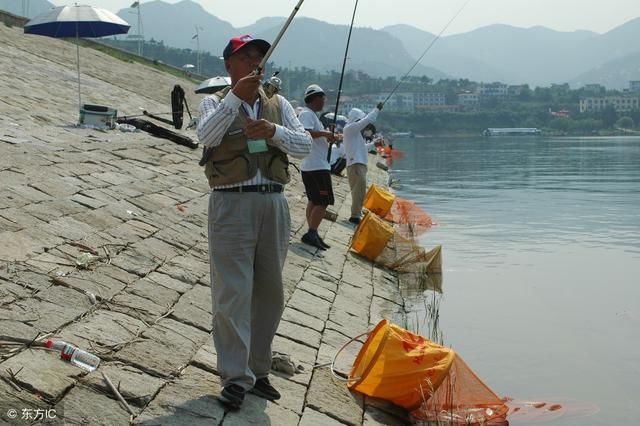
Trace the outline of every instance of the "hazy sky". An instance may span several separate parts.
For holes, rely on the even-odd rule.
[[[495,23],[502,23],[520,27],[543,26],[560,31],[570,31],[582,29],[603,33],[640,15],[640,0],[471,0],[443,35],[463,32]],[[467,0],[359,0],[355,26],[376,28],[399,23],[410,25],[438,34]],[[262,17],[273,16],[288,16],[299,0],[244,1],[240,0],[194,0],[210,13],[238,27],[250,24]],[[353,10],[354,0],[305,0],[296,16],[306,16],[336,24],[349,24]],[[132,4],[134,0],[80,0],[78,4],[88,4],[115,12]],[[72,4],[71,0],[48,0],[57,5]],[[169,3],[176,3],[180,0],[163,0]]]

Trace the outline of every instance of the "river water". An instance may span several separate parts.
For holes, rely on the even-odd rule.
[[[439,223],[419,239],[424,248],[443,245],[443,293],[440,300],[439,324],[445,346],[452,346],[497,394],[521,401],[540,400],[564,405],[564,416],[545,422],[556,425],[605,425],[640,424],[640,138],[533,138],[506,137],[465,139],[401,139],[393,145],[406,156],[393,162],[392,177],[400,182],[396,195],[415,201]],[[424,310],[424,301],[414,298],[412,310]],[[531,424],[532,417],[511,420],[511,424]]]

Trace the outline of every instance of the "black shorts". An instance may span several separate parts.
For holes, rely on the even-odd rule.
[[[302,178],[307,196],[308,200],[315,205],[326,206],[334,204],[334,196],[332,188],[331,174],[329,170],[318,170],[314,171],[302,171]]]

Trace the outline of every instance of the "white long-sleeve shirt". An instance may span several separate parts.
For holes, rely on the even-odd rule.
[[[224,135],[239,113],[239,109],[243,107],[251,119],[258,119],[257,115],[260,107],[260,98],[257,99],[253,106],[241,100],[231,91],[221,100],[213,94],[203,99],[200,105],[200,119],[197,129],[197,135],[201,143],[208,148],[219,146]],[[276,128],[272,141],[274,146],[295,158],[304,158],[310,151],[312,140],[310,135],[299,121],[293,108],[287,100],[277,94],[282,114],[282,125],[275,124]],[[259,169],[256,176],[246,181],[235,184],[221,186],[218,188],[275,183],[262,175]]]
[[[348,124],[343,128],[343,141],[345,148],[347,166],[355,164],[368,164],[368,152],[370,148],[374,146],[374,142],[366,143],[361,133],[361,132],[367,125],[376,121],[380,109],[375,108],[362,119]]]

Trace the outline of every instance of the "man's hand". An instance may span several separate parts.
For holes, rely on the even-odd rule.
[[[384,105],[384,102],[379,102],[376,107],[377,109],[382,110]]]
[[[255,99],[264,74],[253,71],[253,72],[237,81],[232,90],[235,95],[239,98],[246,102],[251,104]]]
[[[325,138],[327,138],[327,141],[330,142],[337,142],[342,140],[342,133],[325,132]]]
[[[334,133],[329,131],[327,132],[325,138],[326,136],[327,141],[332,142],[336,142],[342,140],[342,134],[338,133]]]
[[[245,131],[246,136],[250,139],[269,139],[273,137],[275,133],[276,128],[274,124],[264,119],[256,120],[247,117],[247,125]]]

